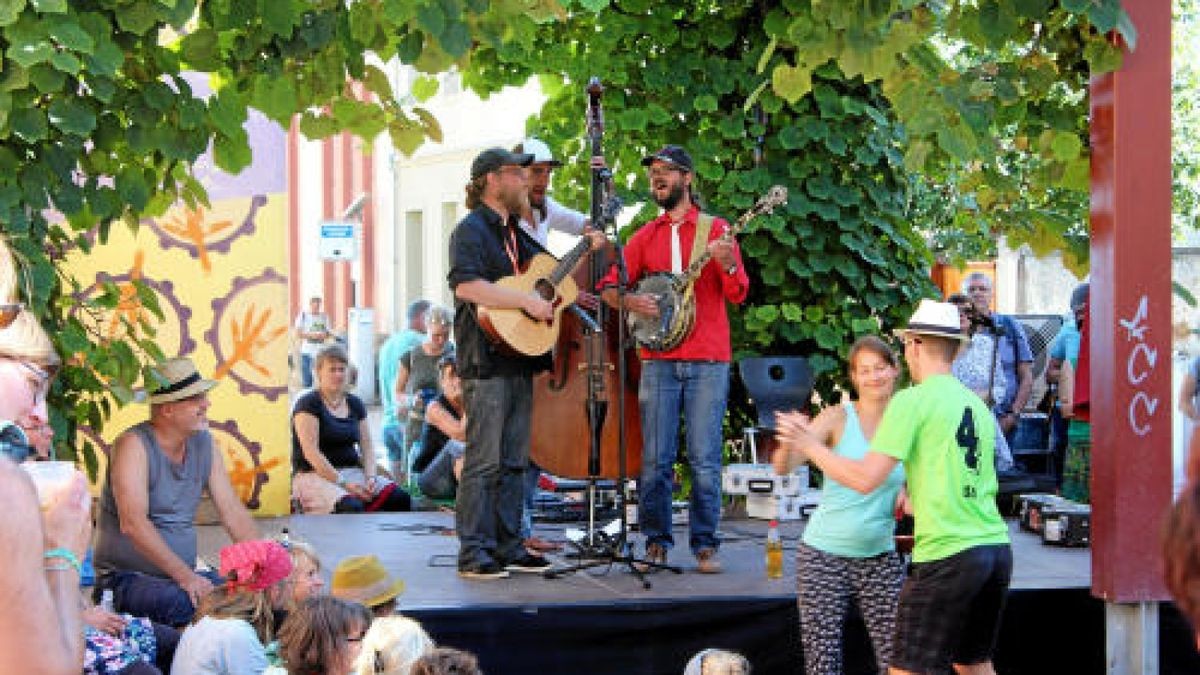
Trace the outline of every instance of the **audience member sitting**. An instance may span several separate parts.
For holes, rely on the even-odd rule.
[[[226,583],[203,598],[199,607],[196,620],[184,631],[179,643],[171,670],[172,675],[210,674],[215,675],[254,675],[264,672],[269,665],[266,647],[274,637],[274,612],[283,606],[286,591],[284,583],[292,571],[292,561],[284,547],[274,540],[257,540],[233,544],[220,550],[220,572]]]
[[[1176,606],[1189,621],[1195,633],[1197,645],[1200,649],[1200,483],[1189,482],[1179,496],[1167,517],[1163,527],[1164,579]]]
[[[464,410],[461,381],[458,375],[456,361],[454,355],[445,355],[439,363],[441,394],[429,404],[425,412],[425,420],[419,452],[413,463],[413,471],[419,474],[418,485],[423,495],[435,499],[454,499],[456,492],[458,480],[462,470],[466,436],[466,418]]]
[[[317,354],[315,364],[316,386],[296,400],[293,416],[292,433],[293,461],[296,472],[293,478],[293,497],[305,513],[353,513],[367,511],[405,511],[411,508],[410,496],[393,482],[377,474],[377,463],[365,406],[358,397],[346,391],[347,352],[341,347],[333,345],[322,348]]]
[[[284,612],[289,612],[308,597],[321,594],[325,582],[321,574],[321,564],[314,548],[308,543],[294,539],[289,539],[280,543],[289,552],[292,563],[292,571],[285,583]]]
[[[710,648],[703,650],[692,657],[687,664],[684,671],[684,675],[747,675],[752,671],[747,659],[740,654],[727,650]]]
[[[446,307],[434,306],[428,310],[426,321],[429,336],[425,342],[411,349],[401,357],[399,371],[395,381],[394,390],[398,418],[407,418],[405,457],[410,457],[414,443],[420,438],[424,424],[425,407],[437,396],[439,383],[439,363],[442,358],[454,354],[454,345],[448,342],[454,315]]]
[[[331,596],[321,595],[308,598],[289,614],[279,633],[280,650],[288,675],[320,675],[349,673],[360,653],[363,639],[373,619],[369,610],[363,605]]]
[[[353,672],[357,675],[409,675],[415,661],[435,648],[434,642],[418,622],[406,617],[398,616],[376,617],[367,632]]]
[[[351,556],[339,562],[333,573],[331,592],[334,596],[367,606],[375,617],[383,617],[395,614],[399,595],[404,591],[405,585],[402,580],[392,578],[376,555]]]
[[[457,649],[449,647],[437,647],[416,659],[411,669],[411,675],[482,675],[477,659],[473,654]]]
[[[176,628],[153,622],[148,619],[115,613],[104,607],[85,601],[80,615],[84,625],[84,652],[83,675],[105,675],[109,673],[124,675],[154,675],[169,671],[180,634]],[[51,445],[54,434],[49,424],[43,424],[37,429],[24,429],[38,458],[45,459],[51,457]],[[36,423],[36,417],[25,417],[25,423]],[[32,454],[26,461],[34,461]]]
[[[235,543],[259,538],[253,518],[234,492],[222,459],[207,428],[208,392],[217,382],[201,378],[190,359],[178,358],[166,361],[156,370],[162,383],[149,386],[150,419],[122,433],[116,440],[101,498],[95,559],[98,576],[96,597],[105,589],[113,589],[116,610],[173,626],[183,626],[191,620],[200,601],[221,580],[215,573],[196,571],[197,543],[194,519],[203,492],[208,491],[227,532]]]

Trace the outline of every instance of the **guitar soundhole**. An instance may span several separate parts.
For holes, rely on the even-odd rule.
[[[534,288],[536,293],[543,299],[550,302],[554,300],[556,296],[556,292],[554,286],[548,281],[544,279],[540,279],[536,283]]]

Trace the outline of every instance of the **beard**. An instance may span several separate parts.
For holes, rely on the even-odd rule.
[[[500,200],[507,210],[514,215],[519,215],[528,203],[528,195],[526,189],[523,188],[519,189],[507,190],[501,193]]]
[[[682,201],[684,194],[684,186],[677,183],[671,187],[669,191],[665,196],[661,198],[653,196],[654,201],[664,210],[669,211],[674,208]]]

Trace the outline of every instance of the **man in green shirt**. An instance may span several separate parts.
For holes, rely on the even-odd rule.
[[[953,664],[958,673],[994,674],[991,658],[1013,566],[1007,528],[996,507],[997,481],[994,468],[995,428],[987,404],[950,374],[951,364],[966,336],[961,332],[957,311],[952,304],[923,300],[903,331],[904,357],[916,386],[894,395],[871,442],[871,449],[861,461],[835,455],[807,430],[807,419],[798,413],[781,413],[776,420],[782,447],[801,451],[829,477],[864,494],[881,484],[899,461],[904,464],[915,521],[915,544],[912,569],[900,596],[890,673],[939,671]]]

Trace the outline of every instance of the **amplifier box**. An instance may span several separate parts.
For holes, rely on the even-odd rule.
[[[1041,533],[1043,525],[1043,512],[1046,507],[1070,502],[1056,495],[1044,493],[1032,493],[1018,495],[1019,507],[1018,521],[1021,528],[1030,532]]]
[[[1090,545],[1090,505],[1064,501],[1062,503],[1046,506],[1042,509],[1041,516],[1043,526],[1041,532],[1043,544],[1047,544],[1074,547],[1086,547]]]

